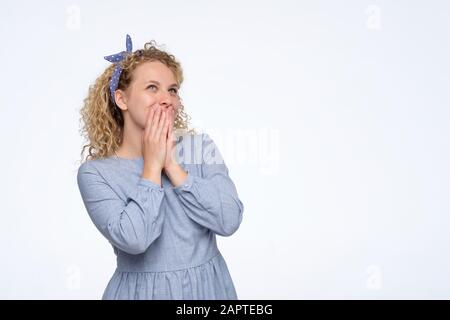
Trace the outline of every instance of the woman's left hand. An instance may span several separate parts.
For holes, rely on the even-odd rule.
[[[169,120],[169,127],[167,136],[166,151],[165,163],[163,168],[166,172],[179,164],[176,161],[175,153],[176,139],[173,133],[174,119],[174,110],[175,109],[171,108],[166,112],[168,112]]]

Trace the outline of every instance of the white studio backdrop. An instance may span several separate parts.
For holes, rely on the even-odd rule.
[[[0,299],[99,299],[116,265],[112,248],[93,225],[83,205],[76,181],[82,143],[78,114],[89,85],[110,64],[102,57],[123,50],[127,33],[131,35],[136,50],[152,39],[176,56],[184,68],[185,80],[180,94],[193,125],[212,136],[223,155],[245,207],[241,228],[231,237],[218,237],[219,248],[226,260],[240,299],[345,299],[450,298],[450,168],[450,81],[450,3],[446,1],[255,1],[72,1],[4,1],[0,4],[1,72],[1,142],[2,146],[0,192],[2,198],[0,285]]]

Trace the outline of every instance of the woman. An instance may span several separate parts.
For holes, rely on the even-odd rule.
[[[126,51],[104,58],[114,63],[105,70],[91,87],[82,110],[83,131],[88,141],[81,153],[88,147],[89,153],[85,162],[79,167],[77,178],[79,189],[88,214],[97,228],[112,245],[117,258],[117,267],[104,292],[102,299],[237,299],[236,291],[225,261],[217,247],[216,234],[230,237],[239,227],[242,220],[243,206],[219,151],[208,134],[197,134],[192,130],[188,130],[187,116],[183,111],[178,91],[183,81],[182,68],[173,55],[158,49],[150,41],[142,50],[132,51],[131,39],[127,34]]]

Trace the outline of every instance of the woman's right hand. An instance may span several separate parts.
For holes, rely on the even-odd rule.
[[[146,121],[146,125],[142,135],[142,150],[144,161],[144,170],[148,172],[161,172],[165,162],[166,152],[166,143],[169,124],[169,118],[166,111],[162,109],[162,107],[158,105],[155,109],[151,107]]]

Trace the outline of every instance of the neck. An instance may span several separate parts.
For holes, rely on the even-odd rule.
[[[132,159],[142,157],[142,135],[143,129],[141,128],[130,119],[124,119],[125,121],[124,123],[123,138],[121,146],[116,150],[116,154],[120,157]]]

